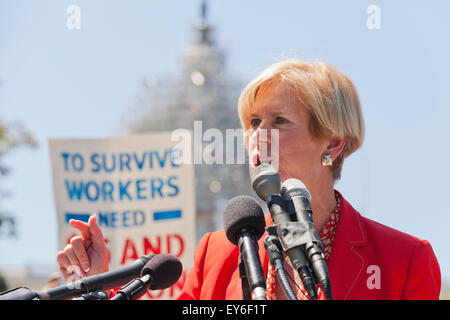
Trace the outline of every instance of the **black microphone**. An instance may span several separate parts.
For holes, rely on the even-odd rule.
[[[55,300],[71,298],[87,293],[100,289],[103,290],[107,290],[121,286],[134,278],[139,277],[142,269],[149,260],[153,259],[154,255],[147,255],[141,257],[127,266],[121,267],[116,270],[88,277],[44,291],[38,292],[39,298],[42,300]]]
[[[16,288],[7,290],[7,291],[0,292],[0,300],[38,300],[39,298],[38,293],[26,287],[18,287]]]
[[[284,269],[282,261],[283,261],[283,256],[281,250],[281,244],[279,244],[279,240],[277,235],[272,234],[268,234],[264,239],[264,245],[270,262],[274,268],[274,270],[287,297],[291,300],[297,300],[297,298],[291,287]]]
[[[298,179],[291,178],[287,180],[282,184],[281,195],[291,200],[294,208],[297,219],[299,222],[311,225],[308,229],[314,232],[314,238],[315,240],[307,242],[304,247],[305,252],[317,278],[323,289],[327,300],[332,300],[331,284],[328,271],[328,268],[323,255],[323,246],[319,236],[314,226],[311,206],[310,202],[311,198],[310,194],[305,185]]]
[[[71,299],[73,300],[107,300],[109,297],[108,293],[106,291],[99,289],[82,295],[79,297]]]
[[[273,221],[277,225],[284,225],[288,226],[292,222],[290,217],[285,208],[287,204],[280,194],[281,188],[281,178],[278,172],[269,164],[262,164],[255,168],[251,175],[252,185],[253,189],[262,200],[266,201]],[[285,249],[294,268],[299,274],[304,287],[312,299],[317,299],[317,291],[314,280],[311,274],[309,265],[301,246],[291,246]],[[290,232],[291,240],[295,237],[294,233]],[[288,228],[284,231],[290,231]]]
[[[257,201],[251,197],[242,195],[232,198],[225,207],[223,219],[225,232],[227,237],[230,242],[239,247],[240,251],[240,257],[245,267],[246,277],[254,297],[257,300],[267,300],[266,291],[266,285],[263,271],[260,259],[258,253],[258,245],[257,240],[264,234],[265,228],[265,222],[263,210]]]
[[[111,300],[132,300],[139,299],[146,292],[148,287],[152,290],[160,290],[168,288],[175,284],[180,277],[182,272],[182,262],[172,254],[159,254],[146,263],[141,272],[140,278],[134,279],[120,289],[117,293]]]

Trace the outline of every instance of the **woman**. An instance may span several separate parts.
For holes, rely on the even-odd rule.
[[[440,290],[440,272],[438,263],[429,243],[363,217],[333,187],[340,176],[344,159],[361,146],[364,134],[363,121],[358,96],[352,83],[346,76],[327,63],[322,62],[308,63],[292,59],[273,64],[264,70],[244,88],[239,99],[239,114],[243,128],[253,132],[247,142],[251,171],[262,161],[271,161],[276,158],[282,181],[292,177],[302,181],[310,192],[314,223],[324,245],[324,255],[328,265],[334,299],[438,299]],[[194,265],[187,278],[179,299],[243,299],[238,267],[239,250],[227,240],[224,231],[205,234],[194,253]],[[70,224],[81,232],[57,257],[61,269],[67,277],[66,269],[71,265],[86,266],[87,275],[107,271],[107,257],[100,231],[93,216],[87,224],[74,220]],[[262,240],[264,236],[259,241],[259,252],[267,282],[268,299],[281,299],[285,298],[267,258]],[[279,151],[277,155],[263,156],[262,142],[267,143],[269,151],[272,142],[271,129],[277,129]],[[301,286],[293,288],[299,300],[309,298]],[[285,263],[287,271],[295,277],[289,264]],[[266,131],[267,135],[266,142],[259,139]],[[271,225],[270,215],[266,215],[266,224]],[[319,290],[319,298],[323,298],[323,293]]]

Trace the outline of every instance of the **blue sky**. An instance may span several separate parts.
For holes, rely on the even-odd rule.
[[[352,79],[360,95],[366,126],[366,137],[363,147],[345,161],[342,179],[336,187],[365,216],[405,232],[430,241],[438,258],[444,278],[450,279],[450,257],[447,237],[450,225],[449,187],[450,175],[450,158],[448,124],[450,116],[450,42],[449,2],[445,0],[425,1],[383,1],[379,0],[341,1],[325,0],[321,1],[213,0],[210,4],[209,19],[216,28],[217,45],[225,50],[227,71],[245,84],[260,69],[280,57],[296,57],[308,60],[322,59],[334,65]],[[166,77],[176,73],[180,65],[181,51],[193,37],[192,25],[198,20],[200,0],[136,1],[42,0],[38,1],[0,0],[0,117],[5,121],[21,121],[33,134],[41,146],[36,150],[24,149],[14,152],[6,160],[13,170],[10,176],[1,182],[1,186],[12,191],[12,197],[3,201],[2,208],[16,213],[19,238],[15,240],[0,240],[0,267],[21,266],[30,263],[53,263],[57,249],[56,221],[47,138],[52,137],[106,137],[116,134],[126,108],[139,91],[143,79],[149,76]],[[66,27],[67,7],[73,3],[81,8],[81,30],[70,30]],[[381,29],[369,30],[366,24],[369,15],[366,11],[370,5],[378,5],[381,13]]]

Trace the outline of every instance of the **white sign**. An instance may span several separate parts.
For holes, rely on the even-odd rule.
[[[175,148],[177,141],[171,141],[171,132],[100,139],[49,139],[56,208],[58,220],[59,244],[60,251],[77,232],[68,225],[69,219],[76,219],[88,222],[90,214],[97,214],[97,221],[103,232],[110,254],[110,270],[132,262],[143,255],[165,253],[172,253],[183,262],[183,273],[176,285],[165,290],[157,291],[148,291],[144,298],[155,299],[171,299],[177,296],[193,263],[193,255],[196,243],[195,238],[195,190],[193,165],[184,164],[179,160],[180,151]]]

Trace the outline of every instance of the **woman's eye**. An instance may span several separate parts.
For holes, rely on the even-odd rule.
[[[284,118],[280,117],[277,117],[276,119],[276,123],[279,124],[287,124],[288,122],[288,120]]]
[[[250,122],[252,128],[254,128],[258,127],[261,121],[260,119],[252,119]]]

